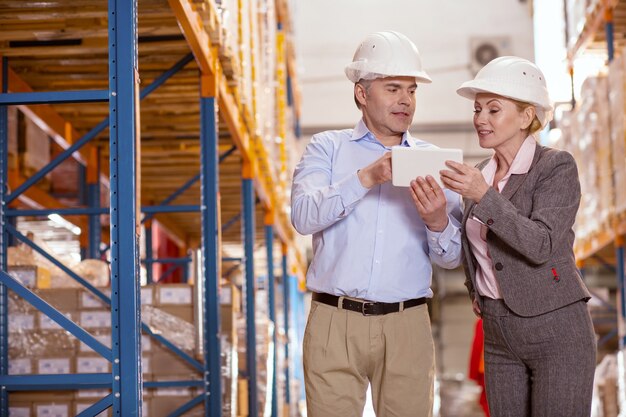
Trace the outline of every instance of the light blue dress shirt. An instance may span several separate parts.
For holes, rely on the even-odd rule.
[[[367,189],[361,185],[356,170],[366,167],[391,149],[379,142],[361,120],[354,129],[322,132],[313,136],[294,172],[291,200],[291,221],[300,234],[313,234],[313,258],[307,273],[307,288],[312,291],[382,302],[396,302],[421,297],[433,297],[430,287],[432,272],[431,261],[444,268],[455,268],[461,261],[460,221],[461,217],[460,198],[458,194],[445,189],[449,222],[445,230],[440,233],[430,231],[424,224],[406,187],[395,187],[389,182]],[[403,135],[402,146],[409,146],[409,140],[417,147],[431,147],[435,145],[410,137],[408,132]]]

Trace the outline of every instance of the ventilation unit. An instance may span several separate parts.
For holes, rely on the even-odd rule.
[[[490,37],[470,37],[470,70],[474,76],[484,65],[485,65],[493,59],[502,56],[512,55],[511,41],[509,36],[492,36]]]

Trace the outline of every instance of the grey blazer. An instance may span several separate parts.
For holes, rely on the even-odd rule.
[[[492,186],[477,205],[466,198],[463,220],[463,231],[470,214],[488,226],[487,243],[497,281],[505,303],[516,314],[527,317],[543,314],[580,300],[588,300],[590,295],[577,270],[573,251],[574,233],[572,228],[580,202],[581,193],[576,163],[569,153],[537,145],[529,172],[521,175],[512,175],[500,194]],[[475,292],[475,282],[477,262],[471,251],[467,235],[463,233],[462,243],[464,255],[465,284],[473,301],[476,294],[482,309],[482,297]],[[477,166],[482,170],[489,160],[485,160]]]

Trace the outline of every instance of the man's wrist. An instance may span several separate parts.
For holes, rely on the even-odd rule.
[[[448,219],[446,216],[445,222],[440,222],[426,225],[429,230],[433,232],[439,233],[443,232],[446,228],[448,224]]]

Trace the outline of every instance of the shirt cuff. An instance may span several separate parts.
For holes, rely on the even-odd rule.
[[[436,254],[440,255],[446,252],[455,233],[455,228],[452,223],[452,222],[448,215],[448,223],[446,227],[442,232],[436,232],[432,231],[426,227],[427,237],[428,243],[431,250]]]
[[[337,183],[335,186],[341,199],[344,209],[348,208],[361,199],[366,195],[369,189],[363,186],[360,181],[356,172]]]

